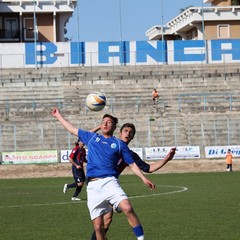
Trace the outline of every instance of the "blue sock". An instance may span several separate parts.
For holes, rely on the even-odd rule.
[[[142,226],[140,224],[136,226],[137,227],[132,228],[137,238],[140,239],[138,237],[144,236],[144,234]]]

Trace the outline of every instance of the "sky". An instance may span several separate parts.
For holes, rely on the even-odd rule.
[[[78,4],[74,12],[67,25],[67,36],[70,41],[86,41],[90,42],[109,41],[131,41],[148,40],[145,34],[146,31],[155,25],[160,25],[165,24],[179,14],[182,11],[180,10],[190,6],[201,7],[203,0],[77,0]]]

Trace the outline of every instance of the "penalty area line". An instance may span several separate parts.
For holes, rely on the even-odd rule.
[[[131,199],[138,198],[143,198],[153,196],[167,195],[172,194],[184,192],[188,190],[188,188],[183,186],[177,186],[165,185],[161,185],[161,187],[167,187],[176,188],[180,188],[181,189],[172,191],[160,193],[154,193],[146,195],[132,196],[128,197]]]

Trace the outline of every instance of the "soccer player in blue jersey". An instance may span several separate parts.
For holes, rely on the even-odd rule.
[[[116,207],[119,206],[127,218],[129,223],[132,228],[135,235],[138,240],[144,240],[144,234],[142,226],[126,194],[121,187],[118,180],[118,162],[120,158],[123,158],[124,160],[136,175],[148,186],[152,189],[154,189],[155,185],[143,175],[141,171],[135,163],[130,150],[124,142],[118,139],[113,136],[114,131],[118,122],[118,119],[106,113],[102,118],[101,127],[102,134],[101,135],[97,133],[85,131],[81,129],[78,129],[70,123],[62,116],[57,108],[54,108],[52,114],[63,126],[67,131],[76,136],[88,147],[88,162],[86,170],[86,174],[88,181],[87,189],[88,207],[95,232],[97,240],[106,240],[106,234],[104,228],[104,215],[113,210],[109,204]]]
[[[138,154],[131,150],[132,156],[135,162],[142,171],[148,173],[152,173],[158,170],[164,166],[168,161],[172,160],[175,154],[176,148],[177,147],[173,147],[165,157],[164,159],[154,162],[156,163],[149,164],[144,161],[140,158]],[[120,129],[120,139],[126,143],[127,145],[131,142],[135,135],[136,131],[134,124],[130,123],[124,123]],[[110,212],[104,215],[104,224],[105,232],[107,232],[112,221],[113,213],[113,211]],[[123,160],[122,158],[118,163],[119,170],[119,174],[128,166]],[[121,212],[121,208],[113,206],[115,212]],[[99,130],[100,130],[100,126],[96,126],[98,127],[89,130],[95,132]],[[91,238],[91,240],[96,240],[96,235],[94,231]]]

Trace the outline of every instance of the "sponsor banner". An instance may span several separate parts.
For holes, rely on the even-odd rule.
[[[200,158],[200,150],[199,146],[180,146],[179,148],[178,146],[175,154],[174,159],[196,159]],[[157,160],[162,159],[165,157],[172,147],[147,147],[146,149],[145,147],[145,152],[146,160]]]
[[[61,150],[60,155],[61,153],[60,158],[60,162],[63,163],[69,163],[69,159],[68,161],[69,157],[70,153],[71,155],[72,150],[73,149],[69,150]],[[84,149],[86,150],[86,159],[87,157],[88,149]]]
[[[61,150],[60,161],[62,163],[69,163],[69,159],[68,161],[69,155],[70,155],[72,150]]]
[[[231,150],[233,157],[240,157],[240,146],[234,145],[232,146],[209,146],[205,147],[205,154],[206,158],[225,158],[227,153],[227,150],[230,149],[232,149]]]
[[[174,157],[174,159],[199,159],[200,157],[200,147],[198,146],[179,146],[181,147],[177,147],[176,153]]]
[[[138,154],[141,159],[143,159],[143,149],[141,148],[130,148],[130,150],[131,150]]]
[[[58,159],[57,150],[47,150],[43,151],[34,151],[14,152],[2,152],[2,158],[3,164],[22,164],[49,163],[57,163],[58,161]]]
[[[72,150],[61,150],[60,162],[63,163],[69,163],[69,159],[68,161],[69,155],[70,155]],[[129,148],[133,151],[138,154],[141,159],[143,159],[143,149],[141,148]],[[88,151],[86,148],[86,155]]]

